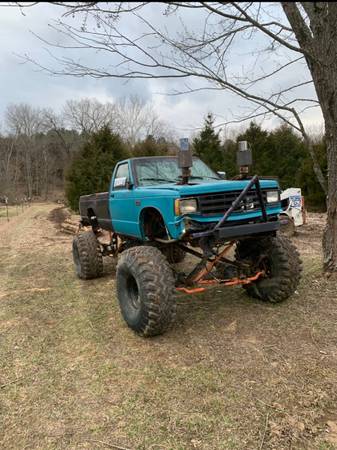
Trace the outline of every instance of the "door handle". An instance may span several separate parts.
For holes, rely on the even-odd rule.
[[[113,198],[114,196],[114,194],[110,194],[110,198]]]

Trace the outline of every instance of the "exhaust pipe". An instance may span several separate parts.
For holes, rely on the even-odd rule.
[[[178,167],[181,168],[182,174],[182,179],[181,184],[188,184],[191,173],[190,168],[192,167],[193,163],[192,156],[192,152],[189,145],[189,141],[188,138],[181,138],[180,141],[180,148],[178,154]]]
[[[237,165],[239,166],[240,176],[242,178],[247,178],[247,177],[249,173],[249,169],[252,164],[252,152],[250,147],[249,149],[248,142],[246,141],[239,141],[238,143],[237,160]]]

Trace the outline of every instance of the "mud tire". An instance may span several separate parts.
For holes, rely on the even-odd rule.
[[[122,253],[118,263],[116,276],[117,280],[117,295],[122,315],[128,326],[141,336],[146,337],[158,335],[164,333],[171,325],[174,320],[176,311],[176,302],[174,296],[174,291],[175,283],[173,273],[166,258],[159,249],[151,246],[138,246],[126,250]]]
[[[74,263],[77,276],[81,279],[91,279],[100,277],[103,273],[103,259],[97,239],[95,235],[91,230],[86,232],[83,232],[75,236],[73,240],[72,249]]]
[[[267,237],[260,239],[252,239],[240,241],[237,245],[235,254],[238,261],[243,260],[254,262],[258,260],[262,255],[266,255],[266,259],[269,267],[269,276],[258,280],[250,284],[243,286],[249,296],[273,303],[278,303],[287,299],[295,292],[300,281],[302,269],[302,262],[296,248],[286,236],[279,236],[273,237]]]

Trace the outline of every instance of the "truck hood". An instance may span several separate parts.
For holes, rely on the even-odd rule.
[[[238,191],[242,190],[246,187],[250,180],[225,180],[218,182],[211,182],[195,183],[187,185],[167,184],[161,184],[149,186],[145,186],[139,187],[139,189],[146,190],[151,190],[158,191],[156,190],[169,191],[173,191],[181,196],[188,196],[202,194],[222,192],[229,191]],[[260,184],[262,189],[270,188],[271,189],[279,188],[278,182],[275,180],[260,180]]]

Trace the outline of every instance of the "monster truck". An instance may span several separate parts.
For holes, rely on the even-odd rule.
[[[247,157],[243,157],[240,168],[241,174],[233,180],[225,180],[198,158],[192,156],[190,152],[181,151],[177,157],[139,157],[121,161],[114,168],[108,192],[81,196],[79,206],[81,218],[80,229],[73,242],[73,255],[77,276],[82,279],[91,279],[103,275],[103,256],[118,258],[116,273],[117,295],[122,315],[129,327],[144,337],[162,334],[172,323],[175,317],[177,293],[194,294],[216,286],[242,285],[248,295],[257,299],[274,303],[282,302],[291,296],[297,288],[301,273],[301,261],[294,245],[285,237],[278,234],[280,226],[278,216],[281,212],[280,189],[277,181],[247,175]],[[186,254],[192,254],[197,262],[187,273],[179,269]],[[104,234],[109,236],[108,240],[101,239]]]

